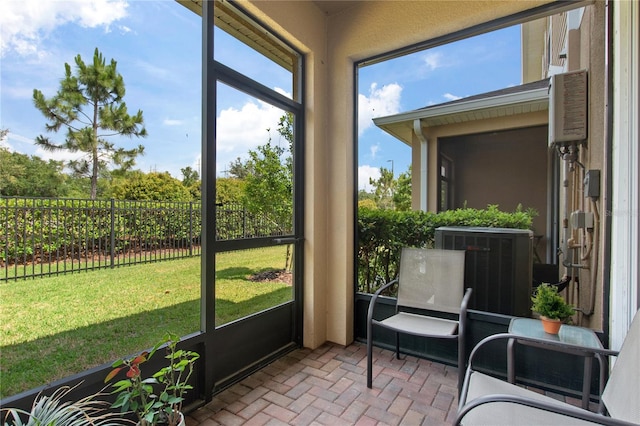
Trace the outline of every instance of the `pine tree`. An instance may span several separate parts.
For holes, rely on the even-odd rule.
[[[71,66],[65,62],[65,76],[56,95],[49,99],[45,98],[41,91],[34,89],[33,98],[36,107],[47,118],[46,131],[51,132],[58,132],[62,127],[67,129],[66,140],[61,144],[56,144],[47,137],[41,135],[36,138],[36,144],[50,151],[65,150],[84,153],[81,159],[68,161],[67,165],[77,176],[89,176],[91,180],[91,199],[95,199],[97,194],[97,183],[100,170],[111,164],[124,168],[132,167],[138,155],[143,154],[144,146],[140,145],[131,149],[118,148],[106,138],[120,135],[131,137],[145,137],[147,133],[143,121],[143,114],[140,109],[135,115],[129,115],[124,101],[125,87],[122,75],[117,72],[115,59],[108,64],[96,47],[92,64],[86,65],[79,54],[75,57],[76,73],[72,74]]]

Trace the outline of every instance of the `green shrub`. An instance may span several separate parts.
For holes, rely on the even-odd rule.
[[[529,229],[536,213],[532,210],[524,211],[520,208],[511,213],[500,211],[496,205],[490,205],[483,210],[467,208],[447,211],[439,213],[416,211],[401,211],[360,208],[358,212],[357,230],[358,258],[358,292],[373,293],[383,284],[395,278],[398,273],[400,252],[402,247],[433,247],[437,228],[447,226],[464,226]]]

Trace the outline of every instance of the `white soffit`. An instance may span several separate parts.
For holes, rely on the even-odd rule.
[[[541,87],[534,89],[493,96],[475,96],[468,100],[460,100],[389,116],[373,118],[375,125],[407,143],[411,144],[411,136],[404,131],[405,127],[410,130],[413,126],[413,120],[420,119],[423,127],[431,127],[455,124],[472,121],[496,118],[537,112],[548,109],[548,87]]]

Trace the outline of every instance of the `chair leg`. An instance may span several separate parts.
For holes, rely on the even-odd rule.
[[[367,325],[367,387],[372,389],[372,324],[369,322]]]
[[[458,386],[458,397],[460,397],[464,380],[464,376],[466,371],[465,355],[466,349],[465,343],[465,339],[463,335],[458,335]]]
[[[396,357],[399,361],[401,359],[400,356],[400,333],[398,332],[396,332]]]

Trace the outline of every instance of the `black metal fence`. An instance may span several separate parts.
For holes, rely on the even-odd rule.
[[[56,275],[80,271],[199,256],[201,252],[201,206],[199,202],[135,201],[1,197],[0,202],[0,281],[32,277]],[[217,240],[223,240],[282,235],[288,226],[280,226],[265,215],[255,215],[248,212],[239,204],[225,204],[217,207]]]

